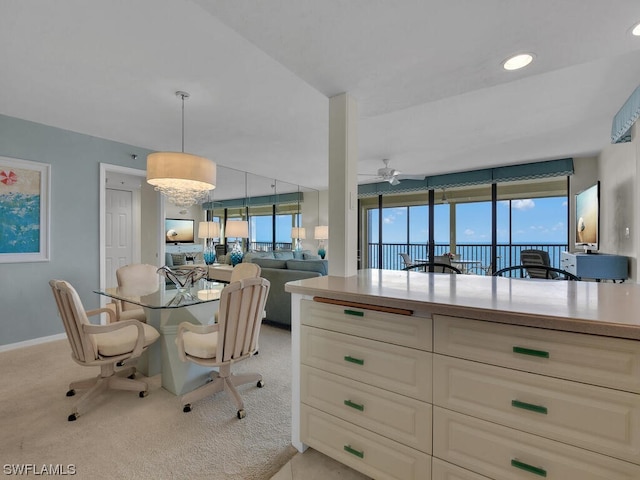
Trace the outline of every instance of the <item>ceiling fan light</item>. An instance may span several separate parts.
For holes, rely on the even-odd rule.
[[[631,33],[632,35],[636,36],[640,36],[640,23],[638,23],[632,28]]]

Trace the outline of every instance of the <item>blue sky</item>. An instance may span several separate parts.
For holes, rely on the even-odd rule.
[[[511,201],[512,216],[511,237],[512,243],[558,243],[563,244],[567,242],[567,197],[553,197],[549,198],[523,199]],[[404,207],[383,209],[383,243],[407,243],[407,214],[409,217],[409,239],[411,243],[426,243],[428,236],[428,210],[426,206],[416,206],[408,209]],[[475,202],[456,205],[456,235],[458,244],[491,244],[491,202]],[[435,209],[435,243],[447,243],[449,239],[449,205],[437,205]],[[499,201],[497,209],[498,221],[498,243],[509,243],[509,201]],[[372,216],[372,242],[377,242],[377,211]]]

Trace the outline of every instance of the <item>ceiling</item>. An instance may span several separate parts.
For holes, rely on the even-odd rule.
[[[610,142],[611,119],[640,82],[640,37],[630,36],[630,28],[640,20],[640,3],[636,0],[565,0],[554,2],[535,0],[223,0],[1,0],[0,5],[0,114],[7,115],[154,150],[181,150],[181,103],[175,92],[182,89],[192,95],[185,103],[185,152],[211,157],[221,165],[317,189],[328,187],[328,98],[347,91],[358,103],[359,174],[374,174],[388,157],[391,166],[407,174],[434,174],[567,157],[594,156]],[[536,60],[522,71],[506,72],[500,63],[513,53],[533,52]],[[144,158],[137,158],[129,166],[145,169]]]

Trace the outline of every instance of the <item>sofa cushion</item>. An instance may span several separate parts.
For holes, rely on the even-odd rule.
[[[270,268],[283,269],[287,268],[287,262],[286,260],[270,258],[253,258],[251,261],[256,264],[263,268]]]
[[[275,251],[274,253],[273,251],[274,257],[274,258],[279,259],[287,260],[292,259],[294,259],[294,252],[290,251]]]
[[[322,258],[318,255],[309,253],[303,253],[303,259],[306,260],[319,260]]]
[[[288,270],[295,270],[315,272],[319,273],[322,275],[328,275],[328,260],[297,260],[287,260],[286,265]]]

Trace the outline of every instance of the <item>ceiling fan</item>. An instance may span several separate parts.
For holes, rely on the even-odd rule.
[[[374,176],[388,182],[392,185],[398,185],[400,182],[400,180],[408,179],[417,180],[424,180],[425,176],[423,175],[403,175],[400,171],[390,167],[389,166],[390,159],[383,159],[384,167],[377,170],[377,175],[372,175]]]

